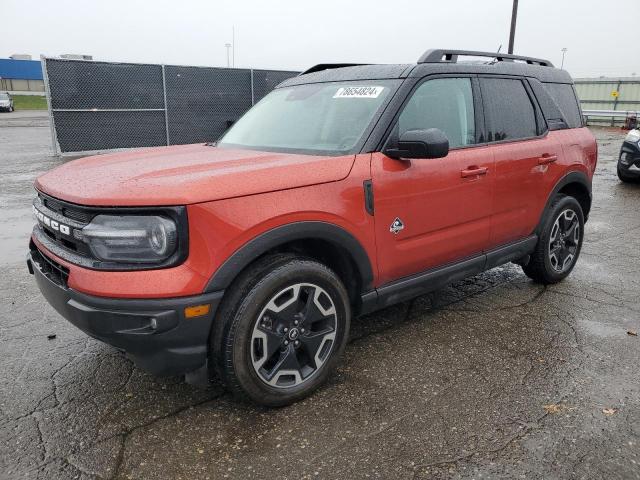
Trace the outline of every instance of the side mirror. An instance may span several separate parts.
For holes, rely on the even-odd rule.
[[[449,149],[449,142],[447,136],[440,129],[434,128],[423,130],[410,130],[403,133],[395,146],[385,149],[384,153],[391,158],[413,158],[417,159],[440,158],[447,156]]]

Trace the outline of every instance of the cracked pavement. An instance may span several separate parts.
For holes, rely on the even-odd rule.
[[[640,338],[626,333],[640,330],[640,185],[622,185],[615,175],[615,161],[624,133],[611,129],[594,129],[601,150],[594,185],[594,203],[578,265],[566,281],[546,288],[532,283],[515,264],[500,267],[447,288],[354,321],[342,368],[319,393],[291,407],[269,410],[237,403],[218,384],[206,388],[187,385],[179,378],[158,379],[136,369],[121,353],[84,335],[60,317],[42,298],[23,261],[31,225],[32,182],[36,175],[62,162],[49,155],[49,132],[46,116],[35,111],[0,116],[1,215],[3,220],[0,292],[0,479],[67,479],[374,478],[390,479],[493,478],[640,479]]]

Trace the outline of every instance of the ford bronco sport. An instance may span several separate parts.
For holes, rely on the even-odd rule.
[[[285,405],[307,396],[325,381],[345,348],[351,319],[511,261],[520,264],[528,277],[543,284],[556,283],[570,274],[578,259],[591,203],[591,182],[597,159],[595,137],[584,127],[570,76],[544,59],[479,52],[429,50],[413,65],[320,65],[284,82],[253,107],[217,143],[142,149],[85,158],[65,164],[37,178],[36,219],[27,264],[44,296],[62,316],[90,335],[127,352],[137,365],[159,375],[213,370],[238,396],[269,406]]]

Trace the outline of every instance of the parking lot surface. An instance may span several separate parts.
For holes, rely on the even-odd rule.
[[[384,479],[499,478],[640,479],[640,337],[632,335],[640,329],[640,186],[620,184],[615,173],[615,161],[624,134],[614,129],[594,129],[599,145],[599,163],[594,182],[594,203],[577,269],[564,282],[546,288],[532,283],[515,264],[498,268],[440,291],[356,320],[342,366],[324,389],[292,407],[270,410],[239,404],[217,385],[205,388],[188,385],[178,378],[157,379],[135,368],[121,353],[84,335],[60,317],[41,297],[23,261],[33,220],[30,211],[33,178],[63,161],[49,155],[49,128],[43,113],[0,114],[1,221],[0,248],[0,478],[68,479],[221,479],[380,478]]]

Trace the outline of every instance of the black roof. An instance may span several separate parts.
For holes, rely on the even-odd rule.
[[[364,65],[326,69],[309,73],[304,73],[298,76],[289,78],[280,84],[279,87],[312,83],[319,83],[339,81],[358,80],[390,79],[405,78],[406,72],[416,65],[405,64]]]
[[[572,79],[568,72],[555,68],[548,60],[512,55],[504,55],[487,52],[476,52],[456,50],[427,50],[416,64],[405,64],[365,65],[343,66],[339,64],[322,64],[311,68],[301,75],[286,80],[277,87],[314,83],[334,82],[354,80],[376,80],[421,77],[436,74],[467,73],[486,74],[518,75],[536,78],[542,82],[563,83],[573,83]],[[496,58],[492,63],[471,63],[457,62],[458,55],[489,57]]]

